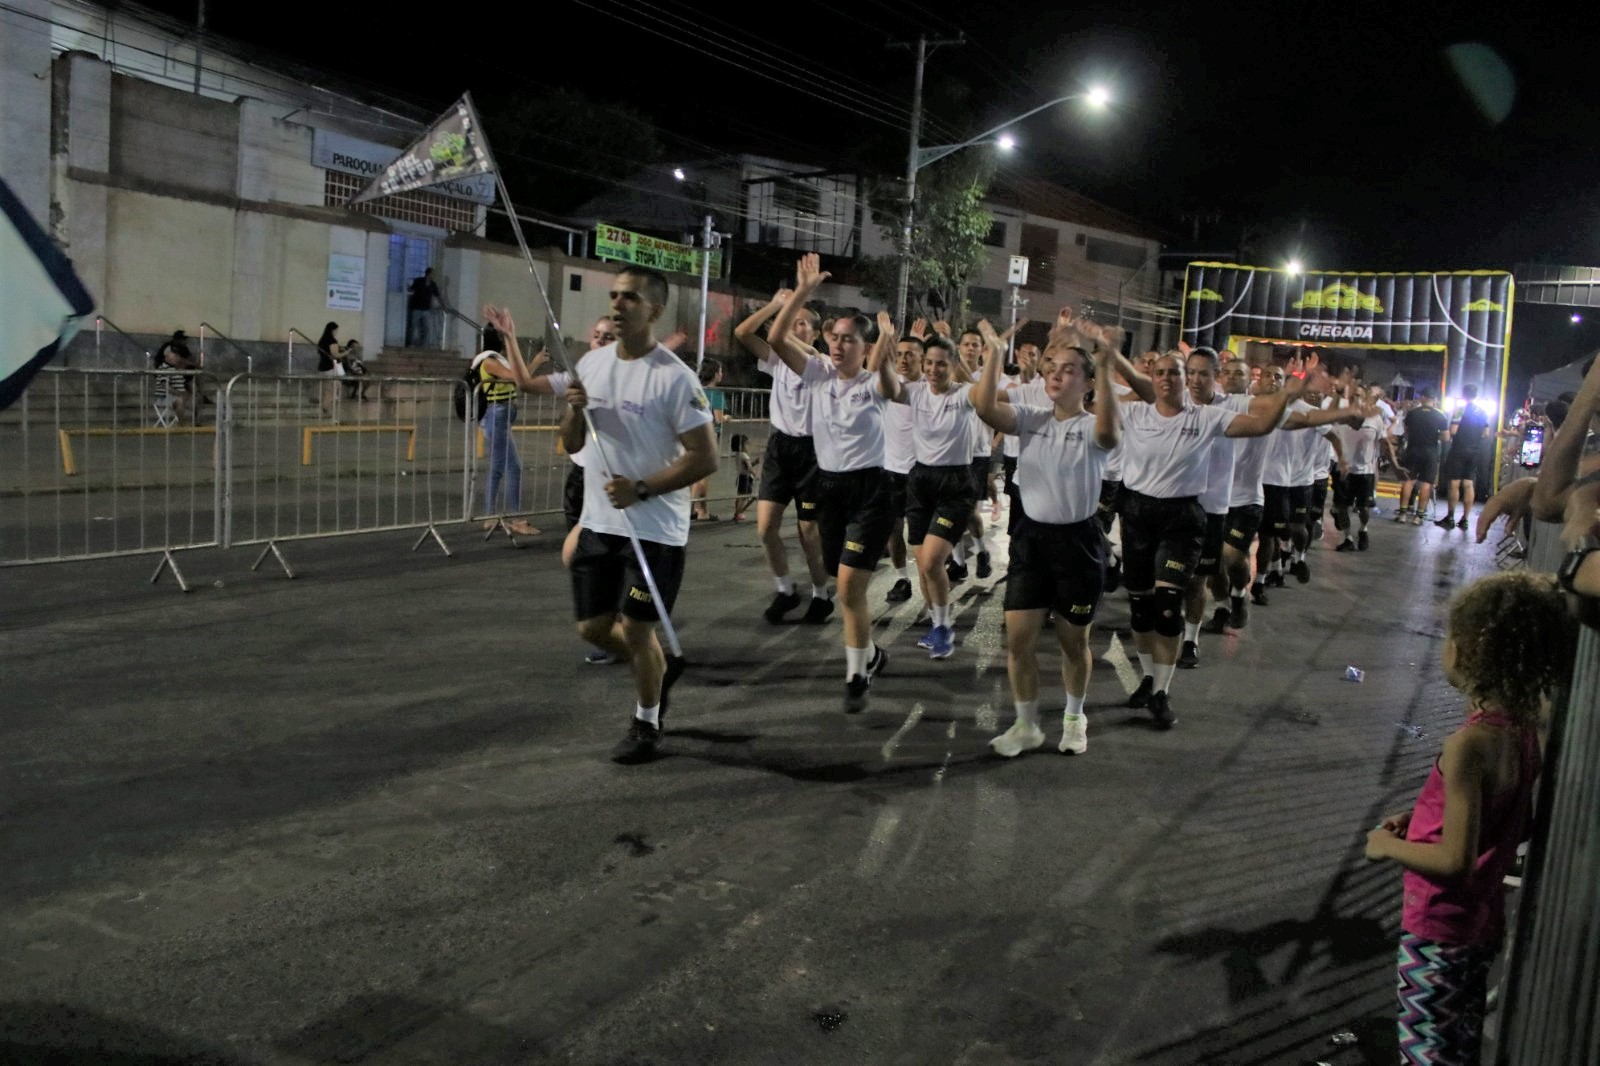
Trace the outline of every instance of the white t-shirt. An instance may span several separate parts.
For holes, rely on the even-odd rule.
[[[627,361],[618,357],[616,343],[586,353],[582,366],[582,379],[588,395],[588,413],[604,455],[592,439],[582,451],[590,454],[586,466],[602,475],[586,478],[581,526],[594,532],[627,535],[630,521],[639,539],[680,547],[688,542],[690,496],[688,486],[654,496],[627,507],[626,516],[607,499],[604,486],[612,476],[636,480],[655,474],[676,460],[684,452],[678,436],[712,421],[710,406],[693,370],[669,350],[659,345],[645,356]]]
[[[1287,487],[1305,483],[1294,481],[1300,462],[1301,434],[1306,434],[1305,430],[1291,431],[1279,428],[1267,436],[1268,445],[1266,459],[1262,472],[1262,479],[1265,484],[1280,487]],[[1301,399],[1296,398],[1287,405],[1286,414],[1291,415],[1298,412],[1315,410]]]
[[[1198,497],[1206,486],[1210,458],[1209,443],[1222,436],[1237,413],[1227,408],[1198,405],[1190,402],[1177,414],[1170,417],[1161,415],[1153,403],[1129,403],[1121,408],[1123,424],[1123,482],[1128,489],[1155,498]]]
[[[886,405],[884,411],[884,425],[885,441],[883,466],[885,470],[899,474],[908,474],[917,460],[913,432],[913,417],[911,408],[908,404],[890,402]],[[902,390],[921,382],[908,382],[901,378],[900,383]]]
[[[550,384],[558,404],[557,411],[561,410],[560,404],[564,404],[566,395],[572,379],[571,373],[563,371],[557,371],[547,374],[546,379]],[[568,453],[568,457],[575,465],[587,468],[587,457],[590,451],[587,443],[584,448],[574,453]]]
[[[1110,453],[1094,440],[1095,416],[1085,411],[1066,419],[1057,419],[1054,406],[1014,405],[1020,445],[1016,480],[1025,515],[1036,521],[1055,525],[1081,522],[1096,514],[1105,462]]]
[[[971,411],[968,416],[969,422],[969,431],[971,435],[971,446],[969,460],[991,457],[992,451],[994,430],[985,423],[977,416],[975,411]]]
[[[792,436],[811,436],[811,406],[805,382],[775,354],[757,363],[757,369],[771,376],[769,419],[773,429]]]
[[[889,406],[907,406],[912,414],[913,436],[916,461],[925,466],[966,466],[970,461],[970,421],[975,415],[970,396],[970,385],[955,382],[942,394],[936,393],[928,382],[920,381],[904,387],[906,404]]]
[[[1346,426],[1336,427],[1350,474],[1377,474],[1379,439],[1384,431],[1382,415],[1374,415],[1364,420],[1359,429]]]
[[[1002,444],[1003,454],[1014,459],[1018,457],[1020,441],[1016,435],[1007,434],[1002,436]],[[1020,376],[1003,374],[999,378],[999,391],[1008,391],[1022,384]],[[1013,402],[1017,402],[1014,395]],[[1045,406],[1050,406],[1047,401]]]
[[[1103,476],[1107,481],[1122,482],[1123,458],[1124,444],[1120,441],[1108,457]],[[1111,387],[1116,394],[1120,405],[1141,402],[1134,394],[1134,389],[1114,380]]]
[[[1225,514],[1229,508],[1233,485],[1233,477],[1237,448],[1244,440],[1221,437],[1211,442],[1205,489],[1199,496],[1199,501],[1207,514]],[[1231,411],[1236,414],[1248,413],[1251,399],[1248,395],[1235,396],[1219,393],[1213,395],[1212,406]]]
[[[1290,484],[1294,486],[1308,486],[1314,481],[1317,455],[1324,439],[1332,433],[1332,427],[1321,426],[1298,432],[1294,438],[1297,446],[1295,464],[1291,472],[1293,479]]]
[[[1334,452],[1331,443],[1325,435],[1318,435],[1313,472],[1313,483],[1319,483],[1327,478],[1334,461]]]
[[[845,380],[831,363],[818,358],[808,359],[802,378],[809,388],[812,413],[811,423],[819,469],[836,473],[882,467],[885,453],[884,408],[887,402],[878,386],[876,373],[864,369],[853,379]]]

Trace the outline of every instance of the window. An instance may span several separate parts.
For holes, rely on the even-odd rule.
[[[820,213],[820,204],[821,198],[819,190],[814,186],[791,179],[779,179],[773,183],[773,206],[779,212],[814,218]]]
[[[996,316],[1000,314],[1002,309],[1002,293],[1001,289],[978,286],[969,286],[967,290],[967,298],[972,312],[985,316]]]
[[[1029,281],[1025,288],[1031,291],[1054,292],[1059,240],[1059,232],[1051,227],[1024,223],[1021,228],[1019,254],[1029,259]]]
[[[984,245],[992,247],[1001,248],[1006,247],[1007,227],[1005,222],[993,221],[989,231],[983,240]]]
[[[1146,260],[1146,251],[1142,246],[1091,236],[1086,243],[1086,257],[1089,262],[1117,266],[1135,270],[1139,269]]]
[[[478,206],[472,202],[452,199],[425,190],[383,197],[355,206],[347,202],[365,188],[370,179],[331,170],[325,172],[325,207],[340,207],[393,220],[443,228],[449,230],[471,232],[476,228]]]

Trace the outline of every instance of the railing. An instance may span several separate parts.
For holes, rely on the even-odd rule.
[[[1583,626],[1567,698],[1554,707],[1520,911],[1507,980],[1506,1008],[1496,1061],[1501,1066],[1562,1066],[1600,1061],[1600,936],[1600,877],[1596,876],[1596,856],[1600,854],[1600,673],[1600,629]],[[1556,540],[1560,526],[1535,522],[1530,535],[1528,561],[1559,559],[1563,551],[1544,542]]]
[[[206,329],[209,329],[217,337],[244,357],[246,361],[247,373],[253,371],[253,355],[214,326],[202,321],[200,325],[200,365],[204,367]]]
[[[96,318],[95,339],[96,360],[97,364],[103,365],[102,346],[102,327],[109,327],[115,334],[142,354],[143,358],[141,368],[151,366],[154,353],[140,344],[108,318],[99,314]]]
[[[474,332],[476,350],[482,350],[483,325],[475,321],[454,308],[446,306],[439,309],[449,316],[452,322],[458,320],[467,324]],[[451,347],[442,335],[440,339],[441,346],[447,348]]]

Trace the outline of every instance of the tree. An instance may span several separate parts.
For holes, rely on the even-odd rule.
[[[917,204],[910,250],[908,315],[933,312],[938,316],[961,320],[967,313],[966,288],[968,279],[985,264],[988,255],[985,243],[993,224],[993,215],[983,204],[993,172],[993,162],[983,152],[958,152],[918,172]],[[900,182],[878,181],[869,184],[868,193],[875,223],[898,252],[903,252]],[[863,257],[857,268],[863,293],[892,307],[895,301],[899,264],[899,255]]]

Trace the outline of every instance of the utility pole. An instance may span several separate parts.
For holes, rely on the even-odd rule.
[[[710,260],[712,249],[720,247],[722,235],[714,230],[714,217],[708,213],[704,218],[700,241],[701,253],[701,292],[699,330],[697,344],[696,371],[698,372],[704,360],[709,292]]]
[[[911,248],[914,226],[916,191],[916,178],[920,165],[920,131],[922,116],[922,99],[926,59],[931,50],[942,45],[964,45],[964,34],[954,39],[930,40],[924,35],[919,35],[915,42],[916,56],[914,84],[905,184],[905,203],[902,218],[900,257],[897,286],[896,313],[897,328],[905,329],[906,324]],[[913,48],[912,42],[890,42],[888,48]]]

